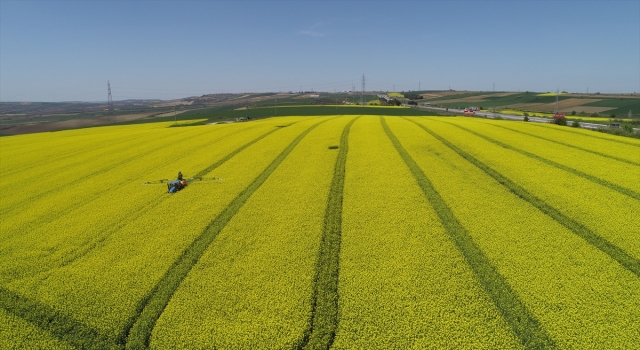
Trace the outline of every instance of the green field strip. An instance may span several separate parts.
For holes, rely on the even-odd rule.
[[[452,125],[453,125],[463,130],[480,137],[488,141],[505,148],[522,154],[526,156],[539,161],[573,174],[608,188],[640,201],[640,193],[630,189],[592,175],[583,172],[552,160],[510,145],[478,132],[466,127],[453,123],[446,123]],[[628,175],[632,176],[633,172]]]
[[[49,307],[25,298],[4,288],[0,287],[0,307],[7,312],[14,315],[44,331],[49,333],[61,341],[70,344],[75,348],[88,349],[117,349],[121,348],[102,335],[96,330],[81,323],[71,317]],[[48,340],[55,343],[54,339]]]
[[[130,328],[126,330],[127,337],[126,347],[130,349],[142,349],[147,347],[150,335],[157,320],[182,281],[218,234],[250,197],[263,183],[305,136],[321,123],[327,120],[323,120],[307,129],[301,134],[284,150],[273,161],[248,187],[244,190],[214,219],[208,224],[206,228],[189,246],[173,264],[139,306],[137,316],[132,320]]]
[[[608,256],[513,192],[474,164],[414,123],[388,118],[388,124],[403,145],[431,180],[433,185],[480,248],[525,304],[559,348],[636,348],[639,344],[640,329],[628,321],[640,318],[640,279]],[[427,126],[440,124],[419,120],[421,124]]]
[[[340,248],[342,224],[342,208],[346,161],[348,152],[348,141],[350,128],[359,117],[355,117],[345,126],[340,139],[339,152],[337,157],[324,217],[324,223],[322,239],[317,259],[316,274],[314,278],[315,284],[312,303],[312,316],[308,337],[301,346],[306,349],[328,349],[333,343],[337,326],[338,306],[339,297],[338,292],[338,283]]]
[[[150,349],[180,348],[183,343],[195,348],[296,348],[303,339],[311,320],[316,261],[323,232],[323,221],[338,152],[328,146],[340,144],[340,134],[352,117],[340,117],[322,124],[305,137],[226,225],[183,281],[158,320],[151,335]]]
[[[14,281],[5,286],[26,297],[70,312],[79,320],[107,334],[114,342],[121,338],[123,343],[126,335],[122,333],[128,318],[133,316],[138,303],[152,288],[181,253],[218,213],[258,176],[286,146],[312,123],[311,121],[282,129],[278,136],[274,134],[231,159],[215,171],[225,178],[224,182],[203,183],[171,196],[156,207],[131,222],[115,233],[100,246],[70,265],[49,271],[45,274]],[[166,194],[164,187],[140,186],[141,181],[129,184],[132,189],[146,189],[149,200]],[[224,155],[254,138],[251,131],[246,136],[234,138],[233,147],[220,148]],[[211,155],[201,153],[203,165],[210,161]],[[100,278],[96,279],[96,271],[100,271]],[[117,197],[118,193],[114,191],[113,195]]]
[[[493,123],[485,123],[487,124],[507,130],[529,136],[561,145],[579,150],[603,157],[611,159],[633,165],[640,166],[640,162],[604,153],[598,151],[575,145],[555,139],[516,129]],[[640,151],[634,150],[636,152],[635,156],[640,160]]]
[[[384,119],[380,119],[383,127],[392,143],[411,171],[423,192],[435,210],[447,232],[460,250],[477,277],[507,322],[519,338],[521,343],[527,348],[555,348],[556,344],[542,327],[539,322],[520,299],[505,279],[496,269],[455,216],[444,200],[435,189],[427,176],[402,145],[390,129]]]
[[[517,338],[475,276],[462,254],[446,232],[437,215],[404,162],[385,133],[378,117],[364,116],[351,127],[344,191],[339,283],[339,322],[333,349],[432,349],[449,348],[472,349],[523,349]]]
[[[633,146],[640,147],[640,141],[637,141],[634,139],[621,136],[611,135],[592,130],[584,130],[562,126],[555,125],[549,124],[531,123],[531,127],[532,126],[540,128],[551,129],[567,133],[577,134],[589,137]]]
[[[640,260],[630,255],[622,249],[589,229],[579,222],[565,215],[561,212],[544,201],[530,193],[525,188],[510,180],[506,177],[455,145],[426,127],[419,123],[415,123],[428,133],[446,145],[467,160],[482,170],[516,195],[530,203],[539,210],[547,215],[567,228],[590,244],[609,256],[637,276],[640,277]]]

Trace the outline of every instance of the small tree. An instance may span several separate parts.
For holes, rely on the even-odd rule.
[[[524,117],[524,121],[527,122],[529,121],[529,119],[528,115],[525,115]]]
[[[574,120],[571,125],[573,127],[580,127],[580,123],[579,122]]]
[[[556,117],[558,118],[554,118],[554,123],[558,125],[566,126],[567,124],[566,119],[563,117]]]
[[[570,113],[575,116],[576,115],[576,111],[574,110]]]

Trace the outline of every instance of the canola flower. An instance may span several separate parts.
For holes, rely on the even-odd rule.
[[[637,323],[627,321],[640,317],[640,279],[621,266],[612,262],[611,258],[592,246],[512,192],[452,149],[413,123],[386,117],[391,128],[432,181],[434,186],[469,233],[551,336],[559,348],[583,348],[594,346],[598,348],[635,347],[639,345]],[[440,123],[418,120],[420,124],[438,134]],[[607,324],[607,332],[601,332],[603,324]]]
[[[199,190],[184,191],[145,211],[139,216],[114,232],[96,247],[71,264],[47,272],[41,276],[35,276],[13,281],[6,286],[14,291],[47,304],[54,304],[88,325],[94,327],[115,340],[122,341],[128,319],[133,316],[139,303],[180,253],[206,225],[214,215],[225,207],[277,154],[287,143],[301,132],[306,126],[291,125],[250,147],[218,168],[215,175],[226,180],[221,183],[210,183],[194,184]],[[138,181],[130,182],[116,190],[120,195],[120,201],[127,197],[129,192],[145,191],[149,196],[146,200],[151,201],[160,196],[165,196],[166,189],[159,187],[154,191],[141,185],[143,178]],[[158,157],[165,166],[165,171],[175,169],[166,158]],[[210,153],[200,153],[199,156],[212,160]],[[252,139],[241,139],[239,143],[246,143]],[[195,128],[191,133],[202,129]]]
[[[578,149],[631,164],[640,165],[640,144],[636,147],[629,144],[619,143],[601,139],[594,138],[590,138],[586,135],[578,133],[568,133],[561,130],[550,128],[539,128],[532,124],[520,123],[508,124],[501,122],[489,120],[478,119],[474,121],[481,123],[485,123],[505,130],[509,130]]]
[[[566,171],[548,165],[514,151],[504,148],[472,134],[442,122],[433,122],[428,125],[433,131],[524,188],[538,198],[568,217],[578,222],[637,259],[640,258],[640,239],[635,232],[640,232],[640,223],[631,219],[640,209],[640,201]]]
[[[339,141],[340,133],[350,118],[341,118],[323,123],[306,135],[259,188],[238,211],[219,234],[174,295],[158,322],[151,339],[151,349],[175,348],[185,343],[195,347],[244,348],[289,348],[301,343],[311,315],[311,299],[313,288],[313,279],[328,194],[337,153],[327,147]],[[201,310],[195,314],[184,310]]]
[[[5,349],[40,349],[63,350],[72,350],[76,348],[58,339],[47,332],[40,329],[26,321],[12,314],[7,312],[0,308],[0,348]]]
[[[516,348],[541,335],[541,344],[563,348],[639,348],[639,279],[632,265],[640,259],[640,226],[632,219],[640,210],[640,201],[598,181],[602,179],[628,188],[635,183],[624,175],[640,142],[611,135],[555,126],[455,118],[403,118],[363,116],[349,130],[338,251],[322,251],[322,232],[328,213],[329,194],[342,146],[341,135],[354,116],[335,117],[283,117],[226,125],[167,128],[171,123],[117,126],[0,138],[0,189],[6,192],[0,205],[0,348],[185,348],[218,346],[225,348],[316,346],[309,333],[317,328],[337,330],[332,348]],[[141,186],[143,182],[171,177],[176,171],[224,180],[196,183],[175,195],[166,195],[164,186]],[[328,278],[338,282],[337,296],[323,292],[318,273],[323,256],[339,256],[339,270]],[[334,299],[339,318],[314,323],[314,292]],[[505,304],[490,284],[498,281],[521,306]],[[434,187],[431,197],[424,194],[418,172]],[[466,233],[456,236],[442,217],[448,217]],[[601,237],[618,251],[606,249],[592,237]],[[549,153],[558,148],[569,153],[572,160]],[[513,314],[530,317],[531,323],[514,321]],[[475,249],[460,248],[460,239]],[[213,224],[220,232],[207,236]],[[189,256],[199,241],[201,250]],[[466,256],[478,253],[483,259]]]
[[[640,165],[626,163],[596,154],[573,148],[551,141],[534,137],[520,133],[512,132],[503,128],[497,128],[481,124],[474,124],[471,129],[455,121],[453,123],[481,135],[491,141],[495,141],[499,144],[505,144],[526,155],[530,154],[538,157],[542,160],[550,161],[551,165],[558,164],[570,170],[576,170],[578,175],[583,174],[590,175],[603,182],[610,183],[632,192],[640,199],[640,182],[633,179],[640,180]],[[640,148],[636,148],[635,155],[640,161]],[[627,157],[633,157],[634,153],[630,152]]]
[[[518,348],[517,340],[466,264],[464,259],[445,233],[433,209],[425,198],[406,166],[383,131],[378,117],[362,117],[352,126],[346,172],[339,291],[339,322],[334,348],[339,349],[364,348],[373,349],[404,348]]]

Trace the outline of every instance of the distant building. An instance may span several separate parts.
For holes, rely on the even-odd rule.
[[[318,98],[321,96],[317,94],[313,94],[309,96],[311,97],[309,98]]]

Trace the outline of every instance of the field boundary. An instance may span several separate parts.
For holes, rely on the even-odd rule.
[[[507,149],[512,150],[528,157],[535,159],[544,163],[573,174],[603,186],[627,196],[635,199],[640,200],[640,193],[631,190],[620,186],[597,177],[582,172],[567,166],[548,159],[518,148],[512,146],[477,132],[461,126],[446,122],[438,121],[459,128],[493,143]]]
[[[82,323],[63,313],[52,308],[21,296],[7,289],[0,287],[0,307],[12,314],[32,324],[40,329],[49,333],[60,340],[80,349],[121,349],[122,347],[118,345],[95,329]]]
[[[532,194],[523,187],[519,185],[485,164],[470,154],[461,149],[423,125],[412,120],[408,120],[414,123],[454,151],[462,157],[483,171],[509,190],[516,195],[529,203],[533,206],[583,239],[588,243],[607,255],[631,272],[640,278],[640,260],[635,258],[624,251],[624,250],[605,239],[578,222],[564,215],[558,210]]]
[[[127,349],[144,349],[148,347],[149,338],[157,320],[160,316],[171,298],[191,269],[224,227],[240,209],[249,198],[265,181],[306,135],[319,125],[329,120],[327,119],[313,125],[305,130],[284,149],[263,171],[257,178],[248,186],[219,214],[210,222],[200,235],[188,246],[157,283],[147,296],[142,299],[136,311],[136,315],[132,317],[124,332],[127,336],[125,345]]]
[[[476,277],[488,295],[521,342],[527,348],[555,348],[556,346],[554,342],[542,327],[539,322],[518,297],[506,280],[496,269],[455,216],[445,201],[437,191],[427,176],[403,146],[388,126],[385,120],[381,117],[381,123],[387,135],[411,172],[419,186],[437,214],[448,235],[460,251]]]
[[[511,131],[526,135],[547,141],[555,143],[572,148],[604,157],[614,160],[622,162],[633,165],[640,166],[640,163],[610,155],[602,153],[597,151],[591,150],[559,141],[551,139],[541,136],[510,128],[502,125],[492,124],[487,123],[486,125],[490,125],[496,127],[502,128]]]
[[[316,264],[316,270],[314,278],[315,283],[312,301],[312,313],[308,329],[305,333],[302,343],[298,348],[311,349],[328,349],[332,344],[336,334],[339,296],[338,289],[339,261],[342,227],[342,209],[346,162],[348,151],[348,137],[352,124],[360,117],[355,117],[345,127],[342,133],[332,181],[325,212],[323,233]]]

